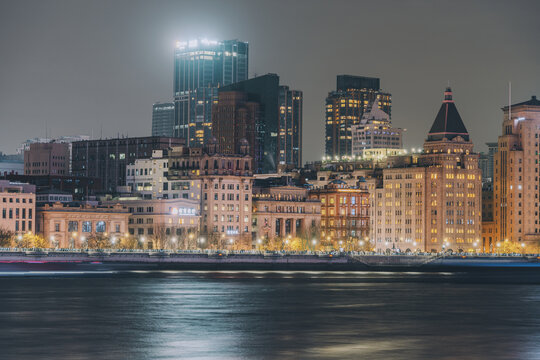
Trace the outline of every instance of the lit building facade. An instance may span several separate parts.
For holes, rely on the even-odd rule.
[[[473,144],[454,103],[451,90],[447,87],[444,100],[424,144],[424,153],[407,157],[411,160],[383,170],[381,181],[375,191],[372,205],[373,225],[372,238],[378,251],[415,251],[438,252],[446,250],[461,251],[472,251],[481,250],[481,204],[482,188],[481,171],[478,167],[478,155],[473,153]]]
[[[138,159],[132,164],[127,165],[126,185],[129,187],[131,193],[144,199],[181,199],[192,200],[200,202],[201,196],[201,191],[200,180],[196,179],[182,180],[168,180],[168,167],[169,161],[167,156],[163,156],[164,152],[169,153],[165,150],[154,150],[150,159]],[[197,211],[201,210],[198,207]]]
[[[15,234],[21,234],[35,231],[35,186],[28,184],[12,182],[5,180],[0,180],[0,210],[1,214],[0,221],[0,228],[11,232]]]
[[[335,159],[337,157],[350,156],[352,153],[352,132],[353,126],[360,125],[364,113],[369,107],[371,102],[375,102],[376,106],[391,117],[391,94],[384,92],[380,89],[380,82],[378,78],[374,78],[344,75],[337,76],[337,90],[330,92],[326,99],[325,124],[325,156]]]
[[[107,204],[112,206],[118,204],[127,209],[130,215],[128,226],[129,235],[136,236],[141,243],[147,248],[153,249],[172,248],[187,248],[190,240],[194,241],[198,234],[199,228],[199,201],[182,199],[147,199],[131,198],[120,198],[102,203]],[[188,246],[191,248],[195,248],[195,246]]]
[[[167,102],[163,103],[158,102],[153,104],[152,113],[152,136],[174,137],[174,103]]]
[[[516,242],[522,244],[537,244],[540,240],[539,189],[540,117],[540,102],[534,95],[530,100],[503,108],[503,117],[502,134],[498,140],[498,150],[495,154],[493,190],[494,194],[494,218],[495,228],[494,243],[490,246],[494,248],[498,242],[507,241]]]
[[[364,239],[369,235],[369,194],[366,188],[362,186],[358,186],[359,182],[353,187],[341,180],[332,180],[324,187],[310,190],[309,195],[310,199],[320,201],[321,207],[320,237],[321,245],[330,248],[356,248],[358,243]]]
[[[276,186],[274,187],[254,188],[253,193],[253,230],[256,235],[257,239],[269,239],[277,237],[284,238],[288,236],[307,238],[310,242],[313,237],[318,239],[320,232],[321,208],[321,202],[316,199],[310,199],[308,195],[308,190],[304,188],[293,186]]]
[[[218,147],[217,141],[210,141],[205,148],[191,148],[183,147],[173,148],[169,156],[169,180],[174,181],[197,179],[201,181],[201,221],[200,232],[207,240],[209,246],[219,248],[221,247],[251,249],[253,244],[251,232],[252,220],[252,159],[249,155],[249,148],[247,144],[241,146],[239,154],[221,154],[217,151]]]
[[[92,236],[100,235],[119,238],[127,233],[129,217],[130,215],[127,209],[120,205],[104,206],[82,205],[75,205],[55,203],[51,205],[47,204],[36,209],[37,224],[36,231],[45,238],[49,240],[54,247],[67,248],[80,248],[84,247],[87,240]]]
[[[380,158],[390,156],[400,155],[403,151],[403,146],[402,137],[403,129],[392,126],[389,115],[382,110],[375,104],[377,101],[371,101],[371,107],[366,110],[359,124],[351,126],[352,142],[352,151],[351,155],[354,157],[371,158]]]
[[[203,39],[186,42],[177,42],[174,54],[174,85],[175,121],[174,128],[175,136],[186,139],[187,146],[202,146],[212,135],[212,106],[217,100],[218,91],[219,87],[248,79],[249,44],[238,40],[214,41]]]

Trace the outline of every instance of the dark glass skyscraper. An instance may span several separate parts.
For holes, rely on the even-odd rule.
[[[275,74],[267,74],[255,78],[233,84],[220,88],[220,93],[226,91],[238,91],[246,93],[248,101],[259,103],[259,113],[255,127],[255,144],[249,144],[254,150],[256,173],[269,173],[277,171],[279,164],[288,167],[294,167],[301,166],[302,128],[302,112],[303,96],[301,91],[291,90],[286,86],[279,86],[279,76]]]
[[[185,138],[187,146],[194,146],[203,145],[211,136],[212,118],[211,113],[213,104],[217,102],[218,94],[217,89],[222,86],[248,79],[248,70],[249,48],[248,43],[237,40],[213,41],[203,39],[186,42],[177,42],[174,55],[174,83],[175,119],[174,130],[175,136]]]
[[[276,171],[277,167],[278,140],[279,126],[279,76],[275,74],[268,74],[251,79],[233,84],[220,88],[220,91],[239,91],[247,93],[248,101],[255,102],[259,104],[260,115],[256,124],[255,145],[249,144],[251,146],[255,146],[254,152],[255,156],[256,173],[267,173]]]
[[[346,75],[339,75],[337,78],[337,90],[330,92],[326,100],[325,141],[325,155],[333,158],[345,156],[350,156],[352,152],[352,126],[360,124],[364,111],[368,108],[369,104],[377,100],[378,107],[390,116],[391,114],[391,94],[381,91],[380,86],[380,80],[376,78]]]
[[[303,100],[303,95],[302,91],[294,90],[290,90],[288,86],[280,86],[279,91],[279,133],[278,144],[279,148],[278,159],[278,164],[290,168],[298,168],[302,167],[302,122]]]
[[[159,136],[174,137],[174,103],[167,102],[167,103],[158,103],[153,104],[152,117],[152,136]]]

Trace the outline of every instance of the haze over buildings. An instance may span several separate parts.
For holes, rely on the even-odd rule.
[[[46,137],[46,126],[51,137],[82,133],[99,137],[102,127],[104,136],[146,136],[150,134],[151,104],[157,101],[172,101],[172,74],[175,42],[196,39],[240,39],[249,43],[249,75],[278,73],[285,84],[303,91],[304,121],[304,160],[319,160],[324,154],[324,107],[320,104],[334,86],[336,74],[351,74],[378,77],[393,97],[392,119],[395,126],[406,128],[404,143],[406,148],[422,146],[426,128],[440,98],[439,89],[451,81],[452,88],[457,91],[461,114],[469,120],[468,129],[479,150],[499,135],[498,126],[485,126],[486,122],[497,125],[500,118],[498,108],[508,103],[507,82],[512,81],[514,103],[540,93],[539,47],[529,45],[536,43],[540,25],[536,18],[540,8],[539,1],[407,2],[389,0],[382,2],[321,1],[299,2],[277,1],[264,3],[245,1],[160,2],[156,5],[140,1],[107,2],[107,17],[98,2],[5,2],[1,4],[0,43],[5,54],[0,72],[0,121],[3,130],[0,136],[0,151],[11,154],[20,142],[29,137]],[[377,36],[365,40],[365,46],[356,46],[359,34],[365,34],[376,28]],[[335,18],[328,15],[338,7],[341,15]],[[358,22],[358,13],[367,15]],[[36,54],[40,54],[40,61],[34,61]]]

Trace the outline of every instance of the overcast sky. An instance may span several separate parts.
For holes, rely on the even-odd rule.
[[[540,1],[290,1],[50,1],[4,1],[0,2],[0,151],[13,154],[18,144],[26,139],[45,135],[45,123],[51,136],[83,134],[108,137],[124,134],[143,136],[151,134],[151,110],[153,101],[171,101],[173,50],[175,41],[199,37],[219,40],[236,38],[250,42],[250,77],[255,74],[278,73],[282,84],[304,91],[304,161],[320,159],[324,148],[324,107],[326,94],[335,88],[337,73],[381,77],[381,87],[392,94],[392,120],[394,125],[405,128],[404,142],[408,148],[421,146],[441,103],[445,86],[450,80],[456,104],[478,150],[485,150],[484,142],[496,140],[501,131],[502,114],[500,108],[508,103],[508,81],[512,81],[512,102],[526,101],[532,95],[540,95]]]

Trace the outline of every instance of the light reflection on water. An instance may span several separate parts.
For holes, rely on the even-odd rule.
[[[27,274],[23,277],[0,273],[0,357],[7,359],[163,359],[191,358],[198,359],[482,359],[540,359],[540,285],[536,281],[516,282],[511,276],[488,281],[486,275],[459,273],[411,273],[251,271],[145,271],[120,273],[56,273]]]

